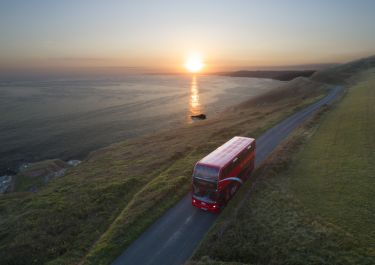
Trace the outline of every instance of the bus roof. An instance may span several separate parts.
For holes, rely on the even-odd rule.
[[[236,136],[231,139],[203,158],[197,163],[204,164],[208,165],[222,168],[229,162],[233,160],[240,152],[246,148],[256,140],[252,138],[243,137],[239,136]]]

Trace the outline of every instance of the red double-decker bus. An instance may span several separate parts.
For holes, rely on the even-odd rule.
[[[201,209],[215,212],[219,212],[225,205],[249,176],[254,168],[255,154],[255,139],[251,138],[236,136],[218,148],[196,163],[193,174],[192,189],[192,205]]]

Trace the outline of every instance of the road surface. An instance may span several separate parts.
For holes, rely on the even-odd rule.
[[[151,226],[134,242],[111,264],[114,265],[179,265],[184,263],[192,254],[196,247],[215,220],[218,215],[205,212],[196,208],[191,205],[191,195],[187,194],[183,199],[170,209]],[[294,114],[276,125],[257,138],[256,159],[256,167],[258,167],[264,160],[275,148],[282,141],[297,127],[315,112],[323,105],[329,103],[336,98],[342,88],[339,86],[335,86],[326,97]]]

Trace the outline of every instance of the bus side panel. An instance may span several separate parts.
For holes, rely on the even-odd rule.
[[[239,178],[244,182],[248,179],[254,168],[255,160],[255,151],[253,150],[247,154],[233,170],[226,176],[224,174],[226,170],[222,170],[222,174],[220,177],[221,181],[220,181],[218,186],[219,196],[221,199],[221,204],[225,204],[232,197],[242,184],[230,178]],[[228,179],[228,181],[225,180]]]
[[[254,167],[255,157],[255,152],[253,151],[251,151],[246,157],[243,162],[243,167],[242,165],[243,172],[241,176],[241,179],[244,181],[246,181],[249,177]]]

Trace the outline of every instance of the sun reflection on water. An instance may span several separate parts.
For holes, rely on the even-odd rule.
[[[198,84],[196,76],[193,76],[191,81],[190,88],[189,108],[189,120],[191,120],[190,116],[193,115],[197,115],[201,114],[201,107],[199,95],[199,91]]]

